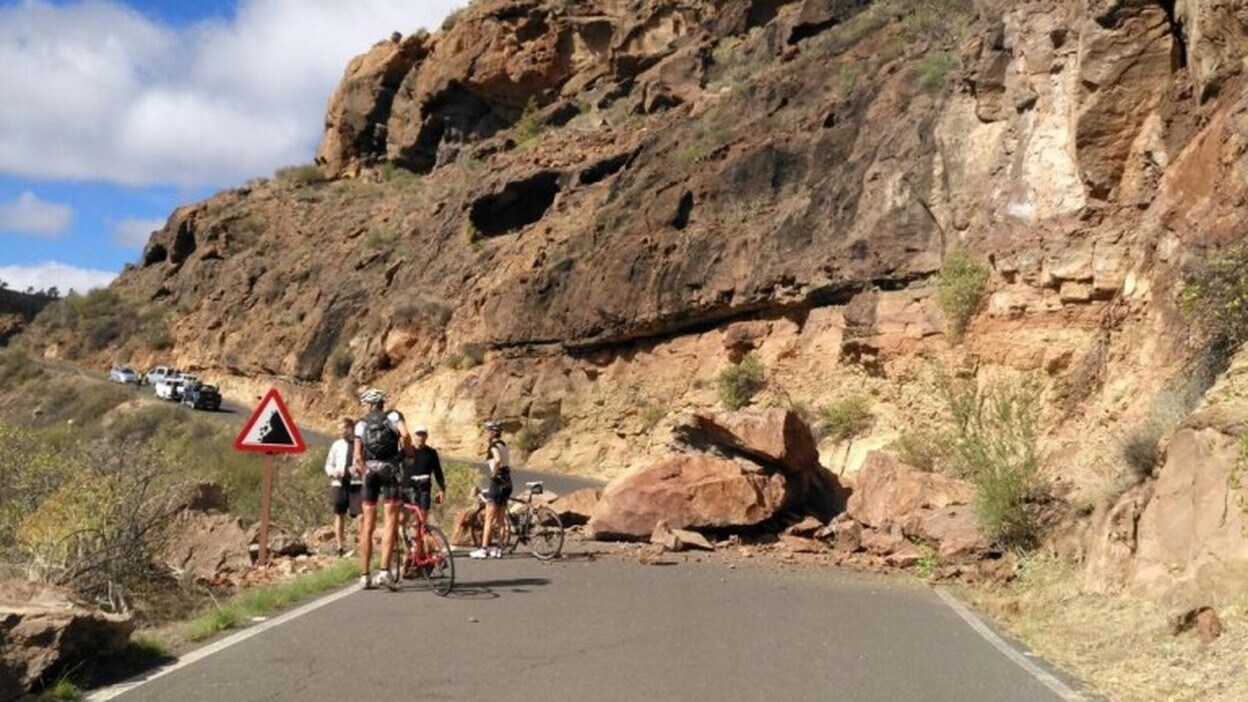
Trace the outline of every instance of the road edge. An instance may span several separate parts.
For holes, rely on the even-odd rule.
[[[359,587],[353,583],[271,619],[239,631],[217,641],[193,650],[172,663],[159,667],[128,680],[92,691],[84,699],[88,702],[105,702],[116,698],[142,685],[174,672],[253,637],[346,597],[359,591]]]
[[[1055,676],[1029,659],[989,627],[964,603],[946,587],[933,588],[941,600],[963,620],[968,626],[997,650],[1066,702],[1088,702],[1088,698],[1075,690]]]

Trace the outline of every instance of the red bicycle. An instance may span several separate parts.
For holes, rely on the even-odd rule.
[[[403,579],[424,579],[435,594],[445,597],[454,587],[454,569],[453,554],[449,541],[439,528],[428,523],[425,513],[419,505],[403,502],[401,512],[406,518],[401,521],[391,560],[390,571],[391,581],[397,588]]]

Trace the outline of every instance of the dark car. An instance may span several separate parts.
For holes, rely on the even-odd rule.
[[[217,411],[221,408],[221,396],[217,387],[209,384],[199,383],[187,386],[182,390],[182,403],[194,409]]]

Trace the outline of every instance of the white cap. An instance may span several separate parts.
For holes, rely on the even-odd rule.
[[[423,425],[417,425],[412,432],[415,434],[429,434],[427,427]]]

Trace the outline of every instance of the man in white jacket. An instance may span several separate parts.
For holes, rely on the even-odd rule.
[[[340,437],[333,442],[326,458],[325,471],[331,480],[330,494],[334,515],[334,531],[338,555],[342,557],[345,553],[345,532],[346,518],[348,514],[354,519],[361,514],[361,499],[363,480],[354,467],[354,420],[343,417],[340,424]]]

